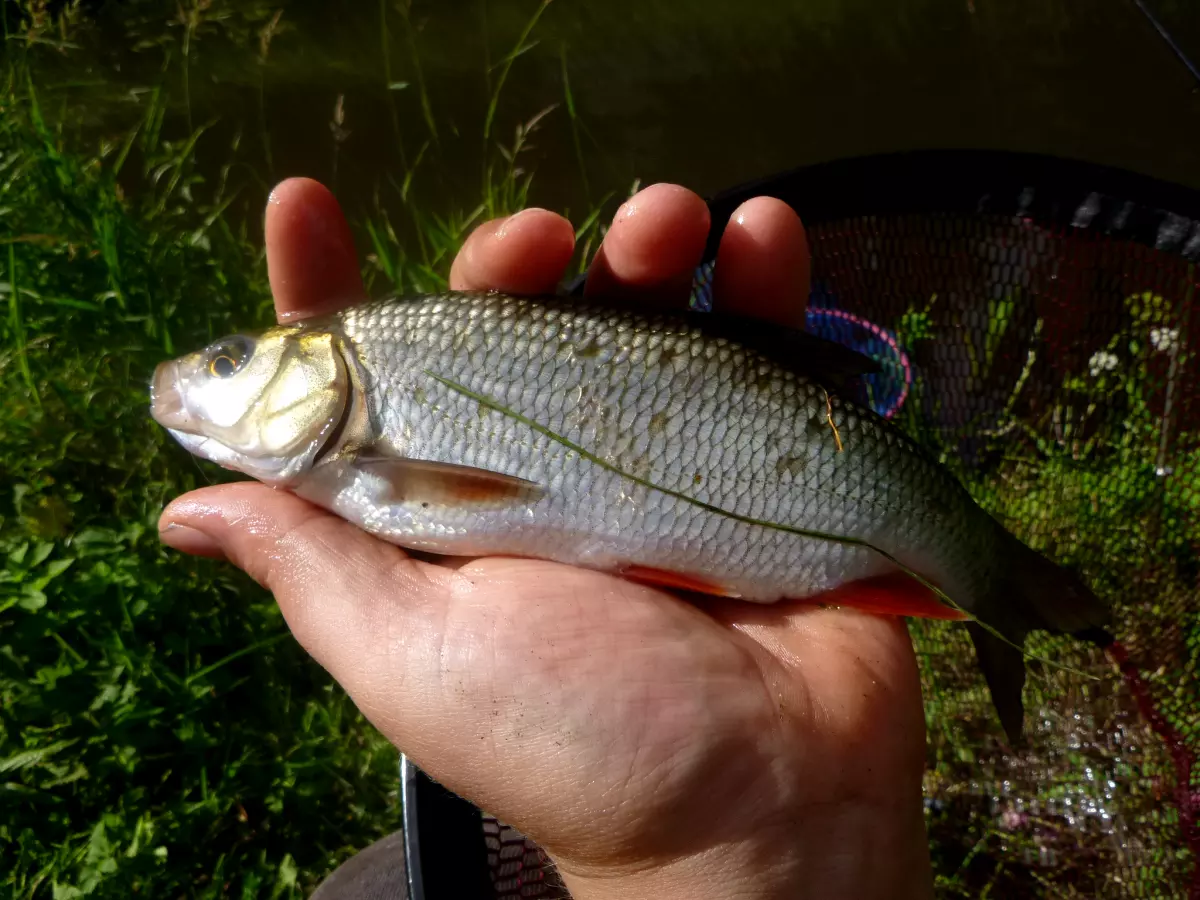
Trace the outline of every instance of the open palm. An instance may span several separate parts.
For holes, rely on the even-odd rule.
[[[574,897],[621,897],[927,896],[930,888],[920,798],[924,727],[915,659],[902,621],[807,605],[765,607],[675,595],[596,572],[546,562],[500,558],[434,563],[417,560],[303,500],[253,482],[202,489],[175,501],[163,514],[163,540],[187,552],[226,556],[272,590],[296,638],[343,685],[370,719],[433,777],[530,834],[557,860]],[[657,184],[631,199],[618,214],[589,277],[588,291],[615,302],[683,305],[710,224],[704,203],[682,188]],[[317,183],[295,180],[279,186],[268,209],[268,257],[278,313],[287,317],[317,314],[363,298],[357,260],[337,202]],[[777,201],[760,198],[738,210],[722,243],[714,302],[717,307],[798,325],[807,293],[808,255],[802,225],[792,212]],[[538,293],[552,290],[570,260],[574,237],[567,221],[541,209],[477,228],[453,264],[452,287]]]

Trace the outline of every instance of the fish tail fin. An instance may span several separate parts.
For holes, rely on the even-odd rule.
[[[992,631],[975,622],[968,623],[967,627],[1002,725],[1010,741],[1016,746],[1021,741],[1024,713],[1022,694],[1026,676],[1023,643],[1029,632],[1037,630],[1071,634],[1101,646],[1108,646],[1114,639],[1105,629],[1110,619],[1110,610],[1075,573],[1055,563],[1006,533],[1001,577],[997,581],[993,599],[981,619]]]

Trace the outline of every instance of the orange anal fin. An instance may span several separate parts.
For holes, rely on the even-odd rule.
[[[970,619],[965,613],[942,602],[933,591],[910,576],[898,572],[869,578],[849,583],[811,598],[811,602],[850,607],[873,614],[959,621]]]
[[[620,573],[623,577],[650,585],[729,598],[741,597],[739,593],[717,583],[706,580],[701,577],[635,564],[631,564],[621,568]]]

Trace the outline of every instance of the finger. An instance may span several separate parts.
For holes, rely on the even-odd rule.
[[[589,270],[585,292],[589,296],[622,297],[653,308],[685,307],[689,298],[694,270],[702,258],[712,218],[706,203],[692,191],[674,184],[654,184],[634,195],[620,207]]]
[[[809,294],[811,260],[805,229],[797,213],[783,201],[770,197],[757,197],[743,203],[734,213],[722,237],[714,270],[713,311],[753,316],[797,328],[802,327]]]
[[[559,215],[540,208],[527,208],[508,218],[489,221],[473,231],[459,252],[451,268],[450,287],[456,290],[494,290],[522,294],[552,294],[571,259],[575,244],[574,231],[569,221]]]
[[[167,505],[160,520],[160,535],[167,544],[191,530],[203,534],[227,559],[271,591],[294,637],[342,686],[382,733],[417,760],[432,764],[440,777],[452,777],[478,765],[482,746],[467,739],[496,726],[496,673],[489,667],[488,632],[497,616],[510,615],[476,575],[413,560],[397,547],[372,536],[346,521],[292,494],[251,481],[210,487],[189,493]],[[195,543],[180,548],[194,551]]]
[[[362,300],[365,294],[352,237],[339,204],[331,192],[318,182],[305,178],[292,178],[282,182],[271,192],[266,210],[265,227],[268,272],[278,318],[283,321],[328,313]]]

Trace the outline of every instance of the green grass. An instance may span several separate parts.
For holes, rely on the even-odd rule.
[[[264,140],[265,159],[250,159],[238,140],[216,148],[212,122],[172,129],[181,102],[191,118],[191,56],[208,29],[205,3],[187,7],[180,51],[172,7],[135,3],[130,25],[150,34],[157,14],[163,38],[163,75],[141,95],[141,116],[121,136],[92,143],[73,127],[70,105],[49,109],[37,73],[89,36],[89,23],[75,11],[53,19],[31,0],[18,23],[9,4],[0,117],[0,330],[0,484],[0,897],[279,897],[303,895],[345,857],[399,826],[396,752],[368,725],[341,691],[292,641],[270,596],[231,568],[164,550],[157,539],[156,518],[168,499],[220,476],[184,453],[148,417],[147,381],[157,361],[236,328],[270,320],[270,297],[257,223],[269,184],[270,144]],[[438,136],[425,86],[417,82],[430,140],[379,188],[394,195],[355,220],[372,292],[443,288],[453,254],[473,224],[526,204],[531,176],[520,172],[523,149],[541,116],[516,127],[511,143],[494,141],[476,209],[421,208],[410,198],[411,181],[431,166]],[[241,32],[247,53],[266,54],[270,37],[247,27]],[[493,90],[488,127],[500,131],[501,78]],[[411,24],[387,7],[380,13],[412,41]],[[249,15],[250,23],[278,23],[266,6]],[[224,154],[224,164],[201,170],[200,154]],[[520,55],[528,30],[505,60],[505,72]],[[406,217],[403,230],[392,226],[396,208]]]
[[[1126,362],[1114,369],[1068,373],[1055,387],[1051,404],[1031,406],[1023,395],[1044,326],[1039,320],[1026,339],[1030,354],[1020,372],[1006,376],[1012,388],[975,460],[956,451],[958,438],[980,433],[978,421],[949,434],[917,429],[984,507],[1030,545],[1079,570],[1092,587],[1115,606],[1114,632],[1127,647],[1150,691],[1155,708],[1194,751],[1198,736],[1196,710],[1200,708],[1200,621],[1194,607],[1200,500],[1200,462],[1192,435],[1171,435],[1173,475],[1160,477],[1165,419],[1163,408],[1165,354],[1146,339],[1152,330],[1180,326],[1177,309],[1190,309],[1190,271],[1151,277],[1180,301],[1177,308],[1150,290],[1125,297],[1126,322],[1100,352],[1120,354]],[[1035,730],[1018,766],[1008,767],[991,731],[990,712],[979,678],[961,664],[970,654],[965,635],[944,623],[911,623],[922,666],[930,737],[925,793],[934,800],[928,818],[940,893],[946,897],[1107,896],[1119,890],[1115,877],[1140,885],[1141,896],[1170,897],[1190,876],[1193,859],[1181,839],[1178,810],[1171,795],[1177,778],[1166,746],[1133,707],[1133,721],[1123,720],[1118,704],[1130,694],[1103,654],[1079,641],[1037,633],[1027,642],[1026,651],[1087,672],[1087,678],[1032,662],[1025,698],[1028,716],[1049,719],[1045,732]],[[990,380],[993,353],[1010,325],[1011,303],[992,303],[983,348],[964,347],[974,380]],[[930,302],[901,320],[913,347],[925,341],[968,341],[951,315],[933,324]],[[1127,859],[1097,818],[1079,811],[1097,803],[1142,843],[1139,855]],[[1075,730],[1067,719],[1078,708],[1084,718]],[[1181,372],[1189,351],[1180,349],[1177,361]]]
[[[168,498],[205,482],[205,474],[169,444],[147,416],[146,384],[151,367],[167,353],[226,330],[235,322],[261,321],[270,300],[257,246],[221,215],[232,185],[204,183],[192,165],[193,136],[170,142],[156,135],[154,106],[128,144],[92,158],[79,156],[43,120],[21,69],[11,66],[0,133],[0,158],[8,314],[4,333],[0,518],[0,804],[0,892],[7,896],[290,896],[355,849],[396,826],[395,753],[368,727],[338,688],[293,644],[271,599],[231,568],[183,558],[160,547],[154,521]],[[122,197],[115,175],[138,156],[138,198]]]

